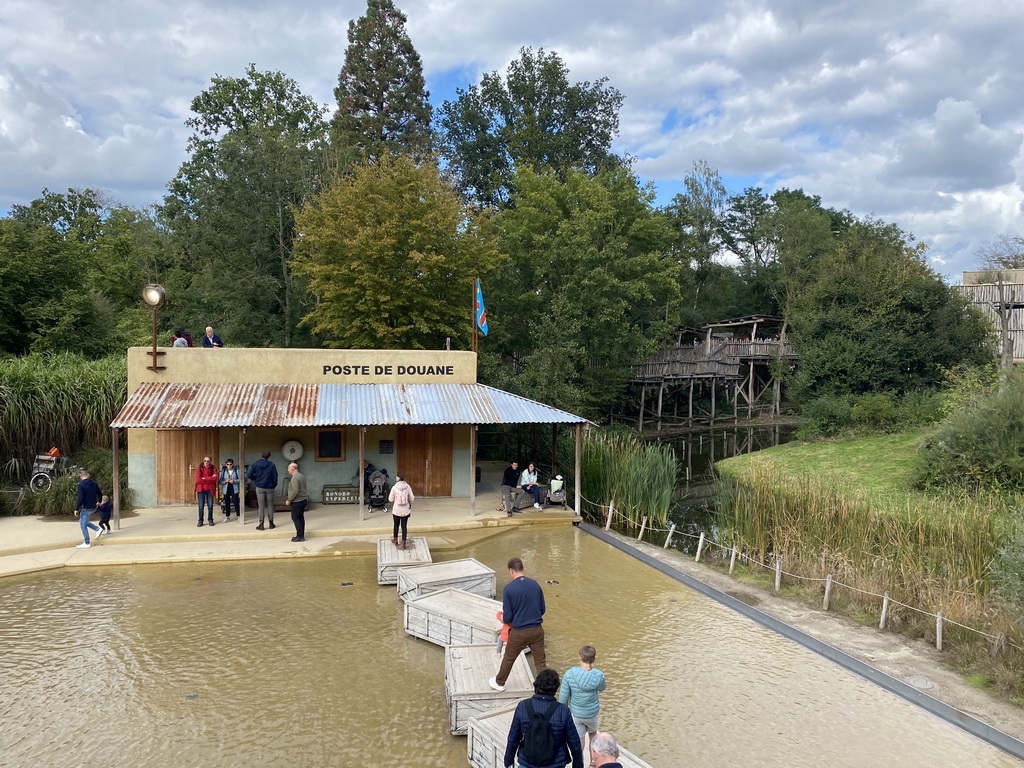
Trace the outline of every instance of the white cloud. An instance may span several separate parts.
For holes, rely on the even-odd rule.
[[[504,70],[523,45],[558,51],[577,80],[607,79],[626,96],[617,148],[641,159],[637,170],[666,189],[676,186],[697,158],[706,159],[727,178],[751,179],[765,187],[802,187],[829,205],[893,220],[931,245],[934,259],[952,272],[972,266],[977,245],[1002,233],[1020,233],[1024,72],[1018,61],[1024,38],[1018,5],[1002,0],[823,3],[818,0],[724,0],[716,4],[657,0],[571,0],[484,4],[467,0],[398,0],[424,64],[429,86],[454,72],[465,73],[467,85],[485,71]],[[314,0],[292,5],[260,0],[116,0],[89,4],[74,0],[7,0],[0,10],[0,209],[36,198],[43,188],[106,187],[124,202],[141,205],[158,200],[184,156],[188,105],[215,74],[240,76],[248,63],[286,73],[317,101],[330,106],[345,50],[348,21],[365,11],[365,0]]]

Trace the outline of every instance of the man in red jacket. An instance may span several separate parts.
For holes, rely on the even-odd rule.
[[[206,456],[203,461],[196,469],[195,476],[196,490],[198,501],[198,527],[204,526],[203,517],[204,504],[208,505],[208,525],[214,526],[213,494],[218,480],[218,472],[212,461],[210,456]]]

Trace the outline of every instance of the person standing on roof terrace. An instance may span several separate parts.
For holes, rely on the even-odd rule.
[[[205,330],[205,334],[202,340],[202,346],[206,348],[221,348],[223,345],[219,336],[215,334],[213,328],[208,326]]]

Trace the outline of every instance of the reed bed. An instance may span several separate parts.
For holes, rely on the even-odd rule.
[[[584,504],[584,515],[598,521],[602,514],[601,507],[614,497],[617,509],[627,521],[627,527],[639,527],[644,516],[648,518],[648,526],[665,526],[671,500],[677,477],[677,460],[671,445],[646,444],[638,436],[621,432],[605,432],[591,430],[586,433],[582,447],[581,482],[583,496],[590,501]]]
[[[981,629],[1004,631],[1013,624],[998,607],[993,595],[993,566],[1003,539],[1012,531],[1012,501],[995,497],[969,499],[958,496],[910,498],[902,495],[897,502],[873,499],[844,484],[817,477],[797,476],[779,471],[770,460],[756,458],[729,483],[723,483],[720,530],[726,546],[738,545],[751,558],[767,563],[781,556],[786,572],[823,580],[828,574],[855,588],[878,594],[889,591],[893,599],[933,612],[942,611],[947,617]],[[878,602],[872,596],[865,602]]]
[[[10,480],[27,479],[34,456],[56,445],[64,454],[71,454],[86,445],[110,445],[109,424],[127,399],[127,367],[123,356],[90,361],[73,354],[35,355],[0,360],[0,466]]]

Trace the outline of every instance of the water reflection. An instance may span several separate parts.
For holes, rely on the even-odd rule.
[[[448,735],[441,648],[405,635],[395,590],[375,584],[375,563],[367,557],[178,565],[112,569],[76,569],[0,581],[0,686],[4,699],[4,727],[0,731],[0,765],[66,766],[411,765],[465,766],[466,740]],[[904,702],[734,614],[575,529],[514,532],[492,538],[448,558],[472,556],[496,569],[502,587],[507,557],[521,554],[529,572],[546,586],[549,662],[561,671],[573,664],[579,645],[593,642],[610,685],[602,699],[602,724],[655,767],[755,765],[850,766],[881,764],[1008,766],[1018,763]]]

